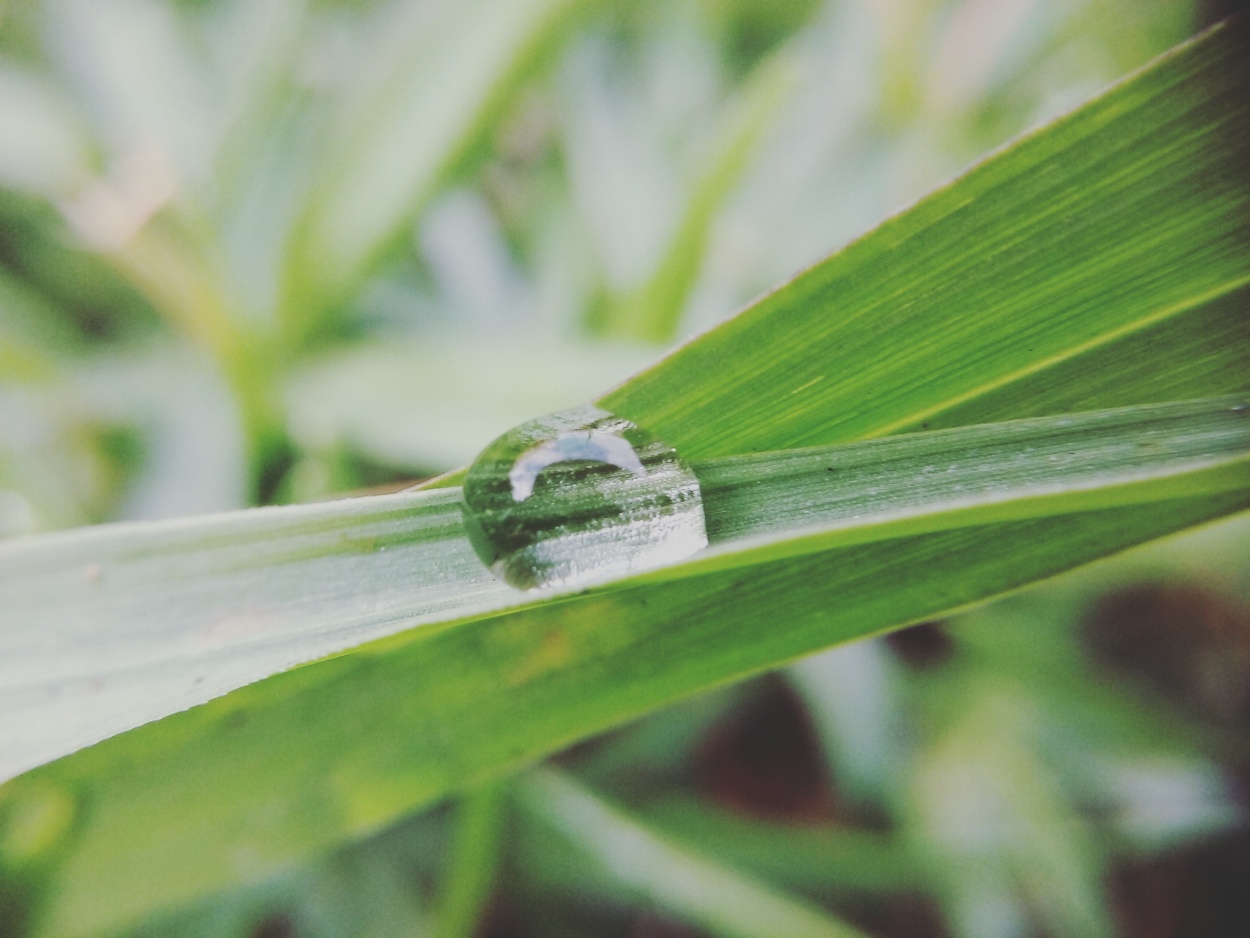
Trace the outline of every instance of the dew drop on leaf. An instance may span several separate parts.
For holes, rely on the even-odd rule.
[[[462,508],[470,540],[479,557],[495,574],[518,589],[577,586],[610,577],[655,568],[688,556],[708,545],[699,480],[673,448],[631,422],[591,405],[554,413],[520,425],[492,442],[473,463],[464,482]]]

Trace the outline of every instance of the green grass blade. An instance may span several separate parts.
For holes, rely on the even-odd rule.
[[[908,846],[891,835],[835,825],[781,823],[749,817],[738,812],[718,810],[694,799],[676,798],[647,806],[640,813],[649,825],[728,862],[803,893],[820,894],[832,889],[869,892],[917,892],[927,888],[925,874]]]
[[[600,405],[654,431],[692,459],[877,436],[914,426],[959,405],[974,423],[976,400],[1062,368],[1064,363],[1206,305],[1250,282],[1250,74],[1246,69],[1247,24],[1224,25],[1171,53],[1086,106],[992,156],[973,170],[600,399]]]
[[[1031,910],[1049,932],[1081,938],[1111,938],[1117,931],[1100,884],[1107,879],[1104,835],[1063,796],[1061,780],[1037,751],[1035,713],[1017,696],[973,682],[963,691],[975,700],[917,761],[908,795],[916,857],[921,859],[957,933],[972,934],[982,921],[976,906],[1010,899],[1013,882],[1027,882]],[[978,838],[968,838],[969,825],[988,814],[995,818]],[[1009,917],[1020,921],[1025,916],[1017,912]]]
[[[909,430],[937,428],[1080,410],[1176,400],[1221,393],[1244,393],[1250,390],[1250,288],[1242,287],[1209,303],[1199,305],[1183,315],[1167,319],[1074,356],[1062,362],[907,426]]]
[[[733,102],[714,155],[703,178],[693,190],[685,210],[657,269],[639,288],[617,299],[607,316],[607,331],[616,336],[650,342],[671,341],[706,251],[712,221],[753,156],[765,132],[774,124],[779,105],[796,85],[798,77],[795,64],[783,56],[766,61],[748,81],[739,100]]]
[[[517,799],[522,808],[554,828],[576,849],[593,862],[610,871],[613,878],[661,908],[725,938],[864,938],[860,931],[837,920],[816,907],[733,870],[676,843],[620,809],[610,805],[567,776],[550,768],[532,770],[516,782]]]
[[[580,596],[444,630],[415,629],[349,655],[283,674],[110,740],[27,774],[0,790],[12,816],[21,816],[28,801],[56,797],[91,809],[71,811],[73,835],[55,850],[44,935],[90,935],[218,888],[276,872],[308,853],[377,828],[414,809],[699,690],[745,677],[823,647],[951,610],[1161,535],[1250,507],[1245,491],[1058,517],[1009,522],[868,544],[667,583],[639,585]]]
[[[518,593],[492,578],[469,548],[461,520],[458,489],[450,489],[227,514],[185,521],[103,527],[0,545],[0,600],[12,625],[4,632],[0,731],[7,742],[0,768],[9,775],[298,664],[419,625],[430,626],[541,602],[552,594]],[[974,525],[1250,488],[1250,420],[1240,399],[1219,399],[940,431],[846,445],[725,459],[698,464],[714,550],[648,577],[652,580],[682,579],[845,546]]]
[[[228,514],[187,521],[112,526],[0,544],[0,604],[5,610],[2,719],[3,771],[8,775],[109,735],[126,724],[135,725],[203,701],[245,683],[375,634],[388,634],[420,608],[468,611],[479,598],[489,606],[513,600],[513,592],[489,576],[463,539],[456,492],[430,499],[403,495]]]
[[[474,938],[485,901],[489,898],[498,866],[506,821],[504,787],[499,783],[490,783],[463,796],[457,808],[456,828],[438,913],[436,938]]]
[[[351,101],[343,126],[338,127],[304,217],[299,221],[288,260],[288,294],[284,299],[286,323],[296,337],[316,325],[318,313],[339,303],[472,143],[503,97],[518,88],[520,76],[547,42],[561,35],[560,27],[581,0],[484,0],[471,4],[440,1],[414,8],[404,22],[392,22],[379,52],[379,74],[362,83],[360,100]]]
[[[1250,482],[1250,408],[1240,397],[1211,401],[1149,406],[950,429],[843,445],[714,460],[701,466],[701,477],[708,495],[709,533],[713,549],[677,568],[681,575],[894,537],[1030,517],[1048,516],[1245,488]],[[661,569],[652,578],[676,575]]]

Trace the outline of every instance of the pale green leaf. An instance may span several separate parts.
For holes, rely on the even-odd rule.
[[[652,354],[642,347],[524,335],[425,336],[419,341],[364,345],[308,364],[294,376],[287,393],[293,435],[310,451],[343,444],[389,465],[438,471],[470,461],[483,444],[527,419],[584,402],[612,381],[622,379],[649,361]]]
[[[444,489],[144,525],[116,525],[0,545],[0,601],[12,619],[2,638],[6,647],[0,733],[8,742],[0,769],[10,775],[118,732],[206,700],[295,664],[416,626],[459,620],[539,602],[553,594],[516,592],[493,578],[473,554],[462,527],[458,489]],[[751,567],[842,547],[958,528],[1196,496],[1238,493],[1250,488],[1250,424],[1244,404],[1218,400],[954,429],[838,446],[698,463],[712,550],[638,579],[656,582]]]
[[[863,934],[812,905],[732,869],[669,838],[624,811],[605,802],[567,776],[552,769],[534,769],[516,782],[517,800],[523,808],[555,829],[576,849],[609,872],[614,880],[661,908],[725,938],[863,938]]]
[[[359,83],[358,94],[345,104],[343,119],[328,147],[306,211],[295,232],[287,261],[286,316],[296,335],[316,322],[318,313],[342,300],[366,269],[473,142],[487,116],[512,92],[539,49],[560,37],[560,26],[581,0],[483,0],[471,4],[434,0],[385,21],[374,40],[377,51]]]

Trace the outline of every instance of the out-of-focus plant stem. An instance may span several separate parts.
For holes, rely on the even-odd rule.
[[[656,269],[640,287],[617,298],[608,313],[607,333],[615,337],[658,343],[671,341],[678,328],[684,307],[697,278],[717,213],[750,162],[767,131],[773,127],[781,104],[797,85],[800,77],[798,68],[792,58],[780,53],[758,66],[736,101],[731,105],[713,147],[707,169],[694,189]]]
[[[252,484],[251,500],[260,498],[259,482],[274,453],[282,449],[285,433],[276,393],[285,360],[277,343],[263,333],[243,327],[220,277],[203,262],[204,252],[182,248],[178,230],[170,231],[155,222],[143,228],[122,245],[102,252],[115,268],[147,298],[159,314],[214,361],[232,391],[237,403]]]
[[[496,781],[487,784],[465,795],[456,807],[455,834],[435,932],[436,938],[471,938],[476,933],[484,905],[492,890],[500,856],[500,848],[506,819],[505,782]]]

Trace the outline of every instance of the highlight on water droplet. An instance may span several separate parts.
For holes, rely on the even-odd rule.
[[[651,569],[682,559],[708,545],[701,490],[698,479],[673,448],[630,421],[589,405],[551,414],[520,425],[492,442],[473,463],[464,482],[462,508],[470,540],[479,557],[494,573],[518,589],[583,585],[618,575]]]

